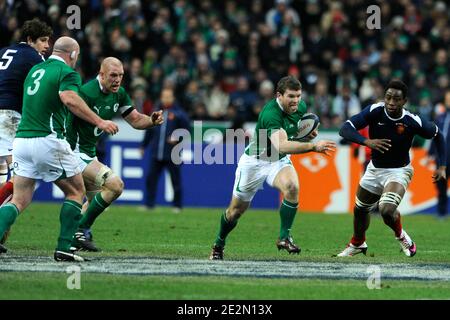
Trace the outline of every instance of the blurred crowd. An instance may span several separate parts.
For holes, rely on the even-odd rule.
[[[281,77],[290,74],[297,76],[303,84],[303,96],[311,110],[320,116],[323,128],[337,128],[349,117],[371,103],[382,99],[384,87],[392,77],[402,78],[409,86],[409,109],[431,119],[442,110],[445,91],[449,89],[450,11],[445,1],[421,0],[377,1],[353,0],[340,1],[322,0],[225,0],[221,1],[209,0],[81,0],[76,3],[81,9],[81,30],[68,30],[66,8],[73,2],[61,0],[38,1],[34,0],[0,0],[0,48],[18,40],[18,31],[23,22],[34,17],[45,19],[54,29],[54,38],[68,34],[78,39],[82,50],[78,70],[86,81],[96,76],[101,59],[106,56],[116,56],[124,62],[125,72],[124,84],[139,111],[149,113],[155,107],[162,87],[173,87],[179,103],[194,120],[228,120],[239,126],[248,121],[255,121],[263,105],[273,97],[276,84]],[[366,25],[368,5],[377,4],[381,10],[381,29],[370,30]]]

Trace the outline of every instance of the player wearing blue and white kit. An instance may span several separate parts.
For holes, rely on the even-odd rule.
[[[6,183],[8,173],[8,167],[11,163],[12,151],[12,144],[17,128],[19,122],[21,118],[22,108],[23,83],[30,69],[37,64],[44,61],[43,55],[49,49],[49,38],[52,34],[52,30],[49,26],[37,19],[33,19],[25,22],[21,30],[21,38],[22,42],[4,48],[0,50],[0,184]],[[4,202],[0,195],[0,204]]]
[[[21,42],[4,48],[0,50],[0,205],[10,200],[13,192],[13,188],[12,177],[13,173],[12,167],[12,146],[14,137],[21,118],[22,108],[23,83],[30,69],[35,65],[44,61],[43,55],[49,49],[49,39],[52,34],[52,29],[45,23],[36,18],[32,20],[26,21],[21,29]],[[4,243],[9,234],[9,230],[0,240],[0,244]],[[8,174],[11,178],[7,183]]]
[[[435,124],[418,115],[413,114],[402,107],[407,103],[407,86],[399,80],[392,80],[388,85],[385,92],[384,102],[373,104],[367,107],[358,114],[348,119],[339,132],[341,136],[348,140],[372,148],[372,158],[363,177],[361,178],[355,201],[354,214],[354,234],[348,246],[338,256],[352,256],[359,253],[366,253],[367,247],[365,240],[365,233],[369,226],[370,220],[369,211],[378,204],[379,210],[385,223],[392,229],[404,253],[412,258],[416,252],[416,245],[402,227],[400,214],[397,209],[411,181],[413,174],[413,168],[410,162],[409,152],[414,136],[418,135],[426,139],[434,139],[438,150],[438,167],[432,177],[434,182],[445,179],[446,171],[446,154],[444,137]],[[357,131],[369,125],[369,138],[363,137]]]

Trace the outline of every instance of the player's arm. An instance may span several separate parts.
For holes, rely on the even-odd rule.
[[[323,153],[327,155],[336,150],[336,144],[332,141],[323,140],[313,143],[314,142],[309,142],[289,141],[287,134],[285,130],[280,128],[279,130],[273,131],[270,137],[272,144],[280,153],[285,154],[297,154],[310,152],[314,152]]]
[[[107,120],[102,119],[90,109],[83,99],[73,90],[64,90],[59,93],[60,98],[62,102],[66,105],[73,114],[82,119],[96,126],[100,129],[110,134],[114,134],[118,132],[118,126],[114,122]]]
[[[437,157],[436,158],[436,164],[437,168],[432,176],[433,182],[436,182],[442,179],[446,179],[446,142],[443,134],[439,129],[437,125],[420,117],[423,125],[419,128],[419,135],[427,139],[432,139],[435,147]]]
[[[133,128],[143,130],[143,129],[147,129],[155,126],[160,125],[164,122],[163,114],[162,110],[154,112],[149,116],[146,115],[139,112],[135,109],[133,109],[129,114],[124,117],[124,118]]]
[[[437,152],[437,160],[436,158],[437,167],[436,171],[433,174],[432,179],[433,177],[433,182],[436,182],[442,179],[446,180],[446,146],[445,139],[441,131],[439,130],[438,130],[433,140],[434,140]]]
[[[338,134],[348,141],[363,145],[376,150],[382,153],[388,150],[391,146],[391,139],[372,139],[365,137],[357,131],[364,128],[370,123],[368,123],[370,115],[370,107],[368,107],[359,113],[353,116],[348,120],[344,124],[340,130]]]

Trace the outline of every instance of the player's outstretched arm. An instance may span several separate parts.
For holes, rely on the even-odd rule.
[[[160,125],[164,122],[163,112],[162,110],[154,112],[149,116],[146,115],[141,113],[136,110],[134,110],[131,112],[124,118],[133,128],[142,130],[143,129],[147,129],[155,126]]]
[[[391,139],[368,139],[359,133],[355,127],[354,127],[350,121],[346,121],[340,130],[338,134],[345,139],[351,142],[366,146],[370,148],[378,151],[382,153],[390,149],[391,145]]]
[[[309,152],[315,152],[322,153],[328,155],[336,149],[336,143],[332,141],[322,140],[316,143],[310,142],[289,141],[285,130],[281,129],[273,133],[270,137],[272,144],[280,153],[287,154],[297,154]]]
[[[118,132],[118,126],[113,122],[108,120],[104,120],[92,111],[81,97],[74,91],[70,90],[66,90],[59,93],[60,98],[62,102],[66,105],[73,114],[82,119],[96,126],[100,129],[110,134],[114,134]]]

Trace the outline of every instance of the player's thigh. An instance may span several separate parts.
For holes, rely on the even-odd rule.
[[[395,181],[392,181],[387,183],[384,189],[379,202],[379,206],[381,214],[390,214],[394,213],[400,204],[406,191],[405,186],[400,183]]]
[[[356,203],[360,203],[364,206],[371,205],[375,205],[379,200],[381,195],[373,193],[372,192],[367,190],[359,184],[356,195],[356,200],[355,198]]]
[[[15,176],[13,198],[11,202],[15,204],[18,207],[19,211],[23,211],[29,204],[32,200],[33,195],[35,188],[35,180],[30,178],[19,176]]]
[[[288,165],[279,169],[274,178],[272,182],[268,181],[269,185],[271,185],[276,188],[282,193],[291,192],[298,192],[299,188],[299,181],[298,176],[296,171],[292,165]]]
[[[239,161],[237,169],[236,169],[234,186],[233,187],[233,196],[239,199],[244,202],[251,202],[253,198],[257,191],[263,188],[263,184],[267,177],[270,171],[270,163],[268,162],[259,160],[249,156],[244,153]]]
[[[12,154],[12,146],[13,142],[21,117],[20,113],[13,110],[0,110],[0,156],[6,156]]]
[[[64,194],[66,198],[76,201],[81,203],[83,197],[85,193],[85,188],[81,174],[77,174],[70,177],[59,179],[54,182],[61,190]]]

